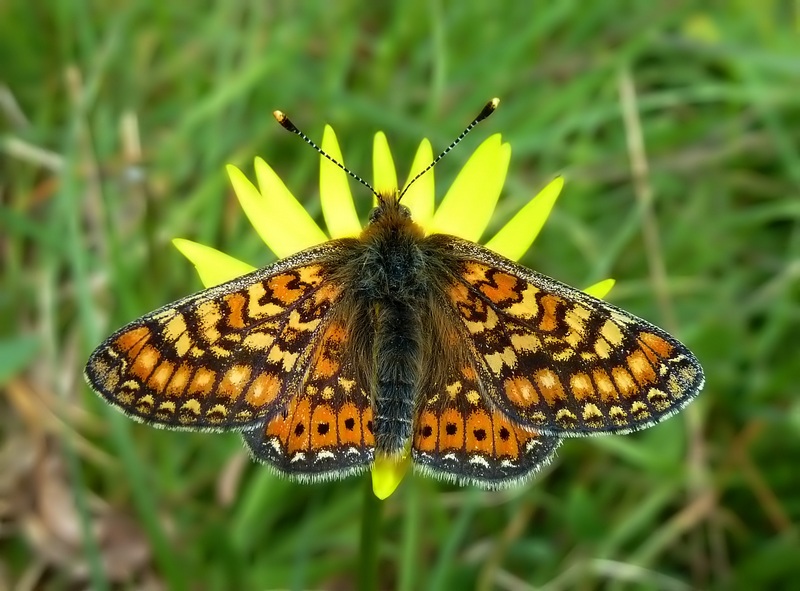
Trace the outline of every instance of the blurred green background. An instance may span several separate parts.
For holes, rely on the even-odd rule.
[[[274,260],[239,210],[223,169],[230,161],[251,174],[253,157],[264,156],[319,220],[318,157],[270,117],[279,107],[317,141],[326,122],[335,126],[348,166],[370,178],[373,133],[386,131],[402,178],[422,136],[443,149],[490,97],[501,96],[501,108],[436,169],[439,196],[481,140],[498,131],[513,149],[509,175],[490,233],[557,173],[566,175],[566,189],[537,242],[523,260],[527,265],[580,287],[610,275],[619,280],[608,299],[673,331],[697,353],[707,372],[707,388],[686,413],[637,435],[566,441],[552,466],[525,487],[492,494],[410,477],[385,504],[380,536],[381,589],[788,589],[800,579],[800,395],[800,3],[773,1],[452,2],[415,0],[401,3],[258,1],[176,3],[3,0],[0,4],[0,388],[0,589],[350,589],[355,587],[365,477],[311,486],[280,481],[248,461],[237,436],[166,432],[136,424],[104,405],[85,385],[80,374],[87,355],[111,329],[201,286],[190,265],[168,242],[178,235],[214,246],[259,266]],[[369,208],[370,194],[353,185],[362,212]]]

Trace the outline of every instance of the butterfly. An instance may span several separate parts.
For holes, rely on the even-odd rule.
[[[369,469],[377,456],[401,457],[409,450],[415,467],[432,476],[491,489],[520,483],[547,464],[564,437],[625,433],[652,426],[683,408],[704,386],[703,370],[694,355],[680,342],[660,328],[621,309],[518,264],[478,244],[449,235],[425,233],[401,202],[403,192],[375,193],[377,202],[360,237],[335,239],[228,282],[175,301],[118,329],[91,354],[85,369],[86,381],[106,400],[137,420],[167,428],[240,432],[253,457],[283,475],[303,481],[334,479]],[[406,189],[497,107],[496,98]],[[330,158],[279,112],[274,113],[281,124]],[[350,175],[369,185],[337,162]]]

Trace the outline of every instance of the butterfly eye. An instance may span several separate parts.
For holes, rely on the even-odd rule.
[[[402,217],[405,218],[411,218],[411,212],[409,208],[403,205],[399,205],[399,211]]]
[[[383,206],[379,205],[372,209],[369,215],[369,223],[371,224],[375,222],[383,216],[384,210]]]

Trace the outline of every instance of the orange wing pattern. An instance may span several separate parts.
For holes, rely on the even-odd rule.
[[[278,412],[298,386],[302,373],[295,370],[304,363],[314,337],[323,326],[343,288],[329,277],[327,255],[336,248],[329,243],[278,262],[271,266],[172,303],[133,322],[116,332],[95,350],[88,361],[85,372],[89,384],[108,401],[130,415],[145,422],[180,428],[226,429],[240,428],[260,422]]]
[[[477,360],[463,339],[459,338],[458,325],[447,322],[429,322],[428,349],[412,439],[412,455],[415,465],[426,474],[488,489],[503,488],[521,483],[548,464],[560,442],[559,438],[540,435],[508,419],[487,396],[475,368]]]
[[[462,258],[459,273],[451,278],[447,295],[476,353],[482,382],[496,407],[514,421],[548,435],[570,436],[598,433],[624,433],[652,425],[680,410],[699,392],[703,384],[702,369],[693,355],[685,346],[657,327],[609,304],[511,262],[477,245],[452,238],[452,247]]]
[[[291,398],[283,410],[272,418],[243,433],[244,440],[256,460],[268,463],[282,475],[303,480],[323,480],[342,477],[367,469],[373,460],[375,443],[373,432],[372,400],[365,386],[369,368],[358,364],[358,356],[351,341],[352,333],[345,321],[334,320],[327,325],[302,372],[304,376],[297,395]]]
[[[523,482],[549,463],[561,440],[556,437],[541,435],[524,429],[497,410],[480,390],[475,371],[466,365],[440,392],[424,398],[416,418],[412,446],[412,454],[415,466],[425,473],[435,477],[448,479],[461,484],[470,484],[489,489],[509,487]]]

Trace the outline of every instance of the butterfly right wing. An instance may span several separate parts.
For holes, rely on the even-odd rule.
[[[607,433],[624,433],[652,426],[680,410],[695,397],[704,384],[702,368],[690,350],[660,328],[610,304],[516,264],[479,245],[450,237],[438,237],[459,258],[444,295],[476,354],[481,381],[502,413],[528,428],[554,436],[574,436]]]
[[[173,428],[218,430],[243,428],[260,423],[280,411],[297,388],[300,376],[296,369],[312,351],[312,345],[336,308],[338,299],[346,286],[334,277],[337,257],[344,247],[344,241],[335,241],[302,252],[232,281],[179,300],[132,322],[114,333],[92,353],[84,370],[90,386],[110,403],[129,415],[144,422]]]

